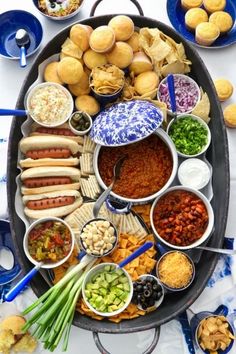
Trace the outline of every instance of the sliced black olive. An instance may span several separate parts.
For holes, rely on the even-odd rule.
[[[149,300],[149,306],[151,307],[155,305],[155,300],[151,298]]]
[[[133,284],[133,289],[135,290],[137,287],[137,283],[135,281]]]
[[[144,302],[142,305],[142,309],[145,310],[147,309],[147,306]]]
[[[154,300],[158,300],[159,298],[159,297],[157,292],[153,292],[152,296]]]
[[[141,304],[144,303],[146,303],[146,298],[142,295],[141,294],[140,300]]]
[[[140,294],[143,290],[143,286],[139,284],[137,286],[137,290]]]
[[[50,4],[51,9],[52,8],[55,8],[56,6],[56,4],[54,2]]]
[[[149,298],[151,295],[152,294],[150,290],[148,290],[148,289],[144,291],[144,296],[147,298]]]
[[[159,291],[157,294],[158,298],[160,299],[162,296],[162,291]]]
[[[149,276],[147,276],[146,281],[150,283],[152,283],[156,280],[155,279]]]
[[[154,283],[156,284],[153,284],[152,289],[155,290],[159,290],[160,286],[158,283]]]

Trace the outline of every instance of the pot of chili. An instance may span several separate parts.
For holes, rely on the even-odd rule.
[[[100,185],[105,190],[111,183],[113,176],[113,168],[119,158],[124,155],[127,156],[122,166],[119,179],[115,183],[111,193],[110,194],[117,199],[126,202],[130,202],[136,204],[146,203],[154,199],[168,188],[171,184],[176,176],[178,165],[178,159],[176,150],[173,143],[169,137],[162,129],[158,129],[155,133],[140,141],[128,145],[115,147],[106,147],[97,145],[95,149],[93,162],[95,174]]]
[[[193,248],[201,244],[208,239],[212,232],[214,223],[214,215],[212,207],[207,198],[200,192],[189,187],[179,186],[175,186],[168,189],[154,201],[150,213],[151,224],[153,231],[159,240],[171,248],[182,250]]]

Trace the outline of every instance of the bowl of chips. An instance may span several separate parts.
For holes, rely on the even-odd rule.
[[[80,11],[84,2],[84,0],[33,0],[33,3],[37,10],[44,16],[50,19],[58,21],[62,20],[66,20],[78,14]]]
[[[125,75],[123,70],[119,69],[116,65],[110,64],[107,64],[93,68],[89,78],[90,84],[91,89],[95,97],[100,103],[105,104],[116,101],[119,96],[121,95],[125,80]]]
[[[191,318],[190,325],[195,341],[198,347],[203,353],[208,354],[225,354],[231,351],[234,343],[235,337],[235,333],[233,325],[231,324],[230,315],[228,318],[228,308],[224,305],[220,305],[214,312],[204,311],[196,314]]]

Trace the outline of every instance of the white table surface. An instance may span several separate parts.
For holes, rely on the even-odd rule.
[[[20,68],[17,61],[0,58],[0,108],[14,108],[17,100],[20,89],[36,55],[28,59],[28,64],[26,68]],[[235,91],[231,99],[224,105],[236,102],[236,45],[218,50],[198,49],[199,54],[203,59],[213,79],[221,77],[227,78],[231,80],[235,87]],[[41,48],[62,29],[66,26],[80,19],[88,17],[94,0],[85,0],[85,4],[82,10],[77,17],[73,18],[69,21],[58,23],[47,19],[40,15],[34,7],[31,0],[10,0],[6,1],[0,1],[0,13],[14,9],[22,9],[34,13],[40,20],[44,30],[44,36]],[[101,335],[102,341],[107,349],[113,354],[122,353],[136,354],[141,353],[148,344],[152,338],[152,331],[128,335]],[[236,166],[236,130],[232,129],[227,129],[229,144],[231,178],[230,176],[231,188],[230,204],[227,227],[226,236],[235,236],[235,224],[234,220],[236,201]],[[69,346],[67,353],[72,354],[78,352],[86,354],[97,354],[98,350],[93,342],[91,333],[73,326]],[[137,14],[137,10],[131,2],[127,0],[104,0],[97,8],[96,15],[115,13]],[[156,19],[170,25],[166,10],[166,0],[139,0],[144,12],[145,16]],[[177,325],[173,322],[165,326],[162,332],[161,345],[158,345],[153,354],[162,354],[178,353],[174,349],[176,340],[176,350],[179,341],[184,340],[181,338],[173,338],[174,328]],[[11,117],[1,117],[1,126],[0,124],[1,137],[7,137],[9,133],[11,121]],[[167,341],[171,339],[173,343],[170,350]],[[169,337],[164,340],[163,333]],[[57,349],[57,353],[62,352]]]

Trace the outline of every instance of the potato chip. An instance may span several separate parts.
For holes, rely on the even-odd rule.
[[[124,71],[119,69],[117,66],[110,64],[105,64],[105,65],[93,68],[91,74],[91,75],[90,87],[92,87],[96,93],[103,94],[112,94],[120,90],[124,85]]]
[[[70,38],[67,38],[64,43],[63,43],[61,47],[62,49],[62,53],[63,53],[67,56],[73,57],[81,60],[83,53],[79,47],[73,42],[72,42]]]

